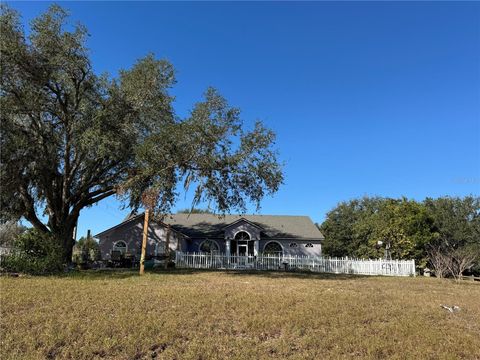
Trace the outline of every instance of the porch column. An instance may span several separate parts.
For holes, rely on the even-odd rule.
[[[226,239],[226,255],[229,256],[230,256],[231,252],[231,241],[230,239]]]
[[[259,252],[259,240],[254,240],[254,256],[258,256]]]

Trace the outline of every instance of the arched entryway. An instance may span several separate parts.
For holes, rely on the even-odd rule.
[[[251,238],[250,234],[245,231],[241,231],[236,233],[233,240],[231,242],[231,250],[232,254],[239,256],[254,256],[254,242]]]

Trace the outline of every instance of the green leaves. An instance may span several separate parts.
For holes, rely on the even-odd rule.
[[[93,73],[86,42],[88,33],[84,26],[68,24],[68,12],[56,5],[33,21],[29,37],[25,37],[18,14],[2,4],[0,46],[1,80],[0,106],[1,126],[0,180],[2,184],[0,195],[2,220],[23,217],[43,232],[50,232],[63,239],[66,249],[73,245],[71,234],[82,209],[112,195],[118,195],[132,208],[146,206],[158,212],[168,212],[178,197],[178,185],[183,184],[185,190],[194,187],[195,197],[193,206],[202,201],[212,202],[216,211],[245,210],[249,200],[259,206],[262,197],[278,190],[283,178],[274,145],[274,134],[259,123],[250,131],[243,130],[239,109],[233,107],[213,88],[207,89],[203,100],[194,105],[190,115],[183,120],[176,116],[169,91],[175,83],[175,70],[167,60],[156,59],[152,53],[141,58],[129,69],[120,70],[117,78]],[[42,222],[39,213],[49,218],[47,223]]]
[[[174,68],[168,61],[155,59],[152,53],[137,61],[130,70],[121,70],[118,83],[121,97],[125,102],[131,111],[131,115],[137,118],[143,128],[134,129],[141,135],[143,131],[155,131],[157,127],[173,121],[173,109],[171,105],[173,98],[168,94],[168,90],[175,82]]]
[[[34,229],[29,229],[19,236],[15,242],[15,250],[10,254],[6,256],[2,260],[2,266],[6,271],[13,272],[19,272],[37,275],[48,274],[59,272],[64,269],[63,256],[63,251],[62,247],[54,237]]]
[[[252,201],[258,205],[265,194],[276,192],[283,179],[280,166],[277,161],[276,154],[271,148],[274,140],[273,133],[259,124],[251,131],[244,131],[241,126],[238,109],[230,107],[225,99],[213,89],[208,89],[203,102],[197,103],[188,119],[163,126],[159,131],[146,138],[136,151],[136,163],[141,165],[136,176],[129,180],[126,189],[130,192],[133,206],[140,201],[140,195],[148,188],[157,193],[156,212],[165,212],[178,195],[173,191],[177,182],[183,182],[185,192],[193,185],[195,196],[193,206],[203,201],[213,203],[217,212],[225,212],[233,209],[245,211],[247,201]]]
[[[446,247],[458,248],[468,245],[480,245],[480,199],[472,197],[427,199],[423,202],[419,202],[405,198],[397,199],[373,197],[366,197],[341,203],[327,214],[327,220],[320,226],[325,236],[324,251],[331,256],[383,257],[383,248],[376,247],[377,242],[381,241],[385,244],[390,243],[392,256],[399,259],[416,259],[418,266],[425,266],[428,259],[428,249],[442,244]]]
[[[392,257],[398,259],[415,259],[418,267],[433,266],[440,277],[444,271],[439,268],[446,258],[449,264],[458,265],[464,264],[465,259],[473,259],[474,269],[478,272],[480,268],[480,259],[478,250],[480,246],[480,197],[467,196],[463,198],[449,197],[434,199],[428,198],[422,202],[405,199],[396,199],[373,197],[366,197],[341,203],[327,214],[327,218],[320,228],[325,236],[323,248],[325,253],[331,256],[345,256],[374,258],[383,257],[384,246],[390,243]],[[376,246],[379,240],[384,244],[381,248]],[[462,273],[459,269],[450,272]]]
[[[426,198],[425,204],[431,217],[432,217],[437,235],[436,245],[443,247],[448,246],[453,248],[457,248],[469,244],[480,245],[480,197],[468,196],[463,198],[453,197],[444,197],[436,199]]]

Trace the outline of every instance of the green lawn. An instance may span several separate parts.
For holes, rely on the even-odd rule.
[[[150,273],[140,278],[133,272],[88,272],[62,277],[1,277],[1,359],[90,359],[95,358],[118,359],[240,359],[287,358],[292,359],[359,358],[480,359],[480,285],[468,282],[459,283],[431,278],[400,278],[331,276],[314,274],[209,272],[174,271],[166,273]],[[441,308],[440,304],[457,305],[462,309],[457,313],[450,313]]]

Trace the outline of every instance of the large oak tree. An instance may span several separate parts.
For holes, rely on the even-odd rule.
[[[188,118],[180,118],[175,114],[169,89],[175,82],[175,71],[170,63],[150,55],[138,60],[129,70],[120,70],[117,77],[96,74],[93,70],[86,43],[87,31],[82,25],[70,26],[66,11],[56,5],[34,20],[27,36],[19,20],[19,14],[3,5],[0,19],[1,113],[1,220],[25,218],[37,229],[55,236],[63,245],[66,260],[70,259],[73,242],[73,232],[82,209],[113,195],[120,196],[127,206],[134,208],[145,205],[160,213],[166,213],[175,202],[179,191],[194,186],[194,205],[202,201],[212,203],[218,212],[244,211],[249,200],[257,205],[265,195],[276,192],[283,179],[274,145],[274,133],[258,122],[250,132],[243,128],[238,109],[231,107],[213,88],[206,91],[204,100],[194,105]]]

